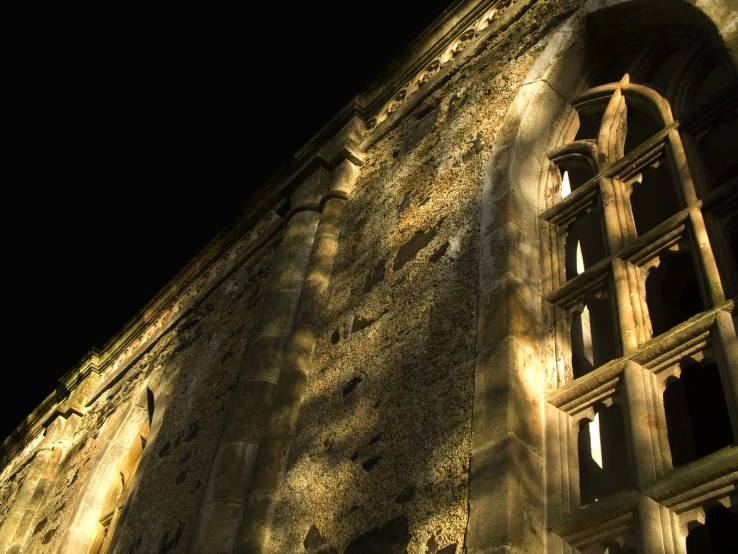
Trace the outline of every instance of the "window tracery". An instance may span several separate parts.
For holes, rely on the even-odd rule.
[[[556,485],[549,489],[567,517],[550,520],[552,530],[582,552],[607,552],[638,543],[632,536],[638,526],[661,525],[660,533],[687,554],[687,532],[679,532],[679,516],[695,507],[678,469],[709,456],[709,468],[697,487],[706,498],[721,498],[736,508],[738,496],[717,484],[734,449],[738,426],[737,358],[734,310],[737,271],[736,238],[738,199],[738,79],[734,68],[708,40],[690,29],[673,29],[653,41],[634,40],[622,47],[618,56],[590,74],[591,87],[572,100],[562,146],[550,150],[551,171],[542,219],[545,223],[544,267],[548,267],[545,289],[554,329],[556,386],[547,399],[558,411],[549,413],[549,439],[563,443],[549,454],[549,470]],[[646,490],[656,501],[643,499],[639,492]]]

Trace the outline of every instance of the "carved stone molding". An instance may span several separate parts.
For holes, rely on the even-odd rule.
[[[447,43],[445,47],[441,49],[440,53],[394,94],[390,100],[385,103],[376,115],[368,120],[366,128],[370,131],[383,122],[405,102],[417,92],[464,50],[478,41],[483,31],[487,29],[513,2],[513,0],[498,0],[479,17]]]

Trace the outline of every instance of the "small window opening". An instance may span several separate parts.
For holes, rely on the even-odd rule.
[[[691,253],[681,248],[678,252],[666,251],[659,254],[660,262],[658,266],[651,269],[646,282],[646,298],[650,316],[653,336],[656,337],[704,310],[704,306]]]
[[[577,270],[577,253],[581,251],[581,257],[584,269],[589,268],[607,255],[603,233],[601,212],[599,202],[595,200],[591,210],[587,213],[579,217],[568,227],[565,246],[565,268],[566,278],[568,281],[582,272]]]
[[[738,139],[738,119],[722,122],[705,135],[699,145],[700,153],[711,184],[715,188],[726,183],[730,180],[738,178]]]
[[[568,171],[564,171],[562,178],[561,195],[562,199],[566,197],[570,194],[572,190]]]
[[[733,443],[734,439],[724,393],[717,364],[713,363],[703,366],[693,362],[684,368],[679,379],[675,379],[666,387],[663,396],[668,438],[674,467],[680,466],[707,455]]]
[[[635,108],[631,105],[628,105],[627,126],[627,132],[624,147],[624,153],[628,153],[653,136],[661,130],[650,116],[641,110]]]
[[[727,70],[717,64],[704,79],[696,91],[692,105],[696,108],[707,101],[720,91],[730,85],[731,78]]]
[[[576,164],[578,165],[568,165],[565,167],[560,168],[562,172],[562,179],[561,196],[564,198],[594,177],[595,173],[589,166],[582,165]]]
[[[689,56],[689,51],[676,50],[672,52],[654,72],[651,78],[645,80],[659,90],[663,95],[667,90],[670,82],[672,78],[677,72]]]
[[[581,505],[585,505],[603,498],[627,486],[630,482],[622,409],[617,403],[609,407],[598,406],[593,420],[583,420],[580,424],[578,439],[580,482],[580,497]]]
[[[732,513],[720,504],[706,512],[705,525],[698,526],[690,532],[686,540],[687,554],[734,554],[738,541],[738,514]]]
[[[634,187],[631,197],[631,204],[635,224],[638,234],[642,235],[670,217],[679,211],[680,207],[670,169],[663,159],[656,167],[649,167],[640,177]]]
[[[599,110],[592,112],[578,111],[579,123],[579,127],[574,140],[592,139],[593,140],[597,139],[601,125],[604,110]]]
[[[617,357],[618,353],[617,339],[612,308],[610,298],[603,294],[601,298],[589,298],[582,311],[573,318],[571,329],[572,370],[574,378],[578,378],[586,374]]]

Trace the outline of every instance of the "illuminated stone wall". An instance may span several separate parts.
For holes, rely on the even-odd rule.
[[[331,554],[652,553],[687,554],[716,540],[737,516],[738,356],[733,305],[738,283],[729,253],[735,248],[736,193],[731,181],[700,185],[699,144],[733,106],[738,16],[725,0],[520,0],[458,2],[453,17],[436,20],[421,41],[297,153],[294,171],[266,184],[241,222],[221,236],[101,352],[92,354],[60,380],[60,387],[4,444],[0,485],[0,553],[50,552]],[[621,57],[609,44],[645,49],[632,79],[653,80],[647,70],[669,58],[664,44],[688,50],[687,60],[719,60],[728,82],[711,76],[715,100],[682,124],[687,153],[675,151],[678,125],[653,93],[645,94],[622,75],[597,89],[599,74]],[[635,127],[622,106],[642,107],[655,98],[666,128],[624,157],[645,172],[671,163],[681,178],[680,195],[695,185],[700,194],[649,235],[612,239],[613,220],[629,230],[630,192],[640,190],[616,146]],[[706,300],[698,311],[653,332],[642,290],[660,259],[689,248],[684,232],[704,238],[698,265]],[[674,415],[700,386],[699,406],[725,406],[719,440],[708,448],[672,451],[675,434],[700,436],[700,430]],[[603,200],[609,246],[597,264],[567,242],[591,238],[573,223],[597,211],[591,199],[612,190],[618,201]],[[597,305],[615,305],[611,337],[597,337]],[[587,351],[578,353],[573,326],[591,311]],[[658,89],[674,100],[674,118],[697,85]],[[577,135],[594,108],[603,109],[594,137]],[[596,176],[578,181],[577,164],[593,151]],[[703,78],[707,71],[684,71],[684,83]],[[579,353],[592,367],[574,367]],[[576,264],[564,252],[579,252]]]

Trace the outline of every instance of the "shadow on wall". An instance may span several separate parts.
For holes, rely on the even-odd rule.
[[[333,271],[328,311],[298,423],[273,527],[270,553],[297,548],[298,543],[309,552],[355,554],[406,552],[413,541],[422,543],[423,552],[449,554],[461,551],[466,516],[472,388],[475,349],[478,258],[477,229],[460,234],[460,229],[478,220],[476,183],[441,216],[431,215],[418,224],[415,214],[422,209],[438,214],[433,202],[444,203],[439,190],[443,183],[428,176],[402,179],[412,188],[407,192],[386,173],[361,187],[346,212],[341,243]],[[458,531],[451,537],[444,528]]]

